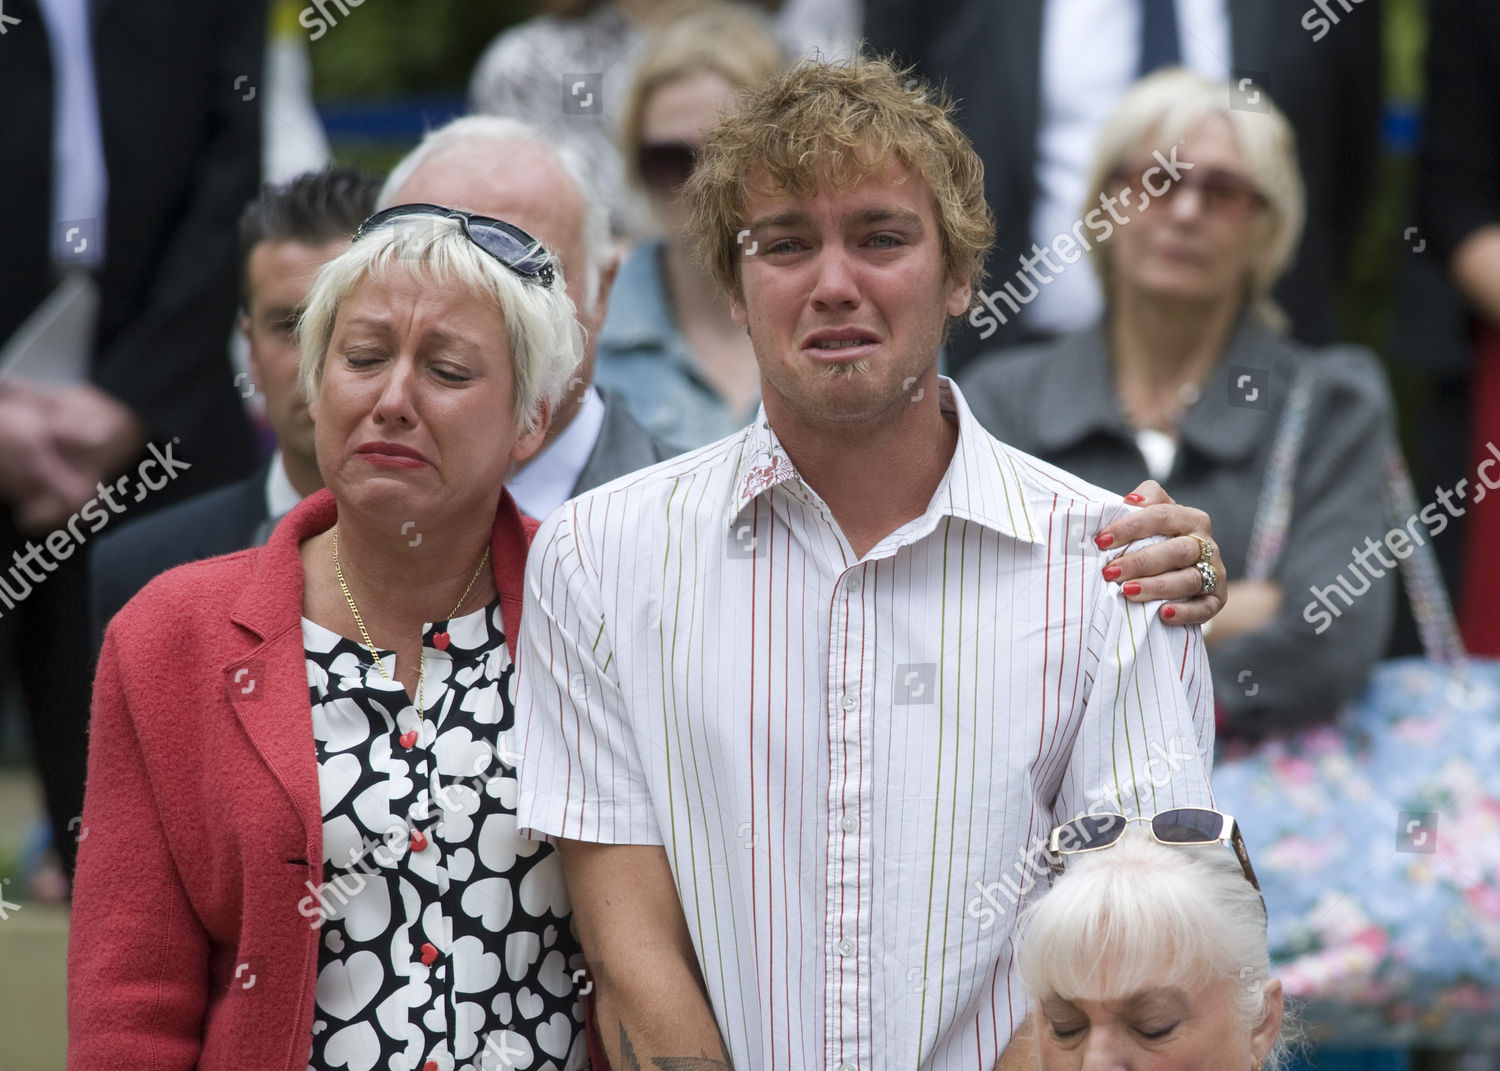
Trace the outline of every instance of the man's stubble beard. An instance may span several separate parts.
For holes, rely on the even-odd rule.
[[[864,359],[850,362],[842,362],[823,366],[820,370],[821,377],[827,379],[851,378],[868,374],[872,367],[869,361]]]

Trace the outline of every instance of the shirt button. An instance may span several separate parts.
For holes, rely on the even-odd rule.
[[[846,581],[846,590],[851,594],[856,593],[860,590],[862,581],[858,574],[851,574]]]
[[[851,815],[846,815],[840,820],[840,826],[843,831],[847,833],[852,833],[857,829],[858,825],[857,819]]]
[[[856,704],[855,698],[851,695],[846,694],[842,697],[841,704],[842,708],[846,710],[851,710],[855,708]]]
[[[837,949],[839,954],[846,957],[853,954],[855,946],[853,940],[846,938],[838,942]]]
[[[839,1071],[856,1071],[855,1066],[850,1063],[846,1062],[839,1065]]]

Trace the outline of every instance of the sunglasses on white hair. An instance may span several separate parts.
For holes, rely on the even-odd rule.
[[[521,277],[551,289],[555,277],[551,256],[541,243],[519,227],[506,221],[447,207],[424,203],[412,203],[392,207],[375,213],[363,222],[354,235],[355,242],[382,226],[393,225],[411,217],[451,218],[457,220],[463,233],[471,243]]]
[[[1233,849],[1247,878],[1256,890],[1261,891],[1235,818],[1216,810],[1190,807],[1167,810],[1150,817],[1129,817],[1115,813],[1086,814],[1053,829],[1047,843],[1054,873],[1062,870],[1063,857],[1106,849],[1117,843],[1130,823],[1147,822],[1155,841],[1169,846],[1184,845],[1225,844]]]

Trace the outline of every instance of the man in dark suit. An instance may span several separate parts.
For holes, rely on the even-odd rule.
[[[1380,0],[1318,6],[1311,0],[1231,0],[1180,7],[1169,0],[1092,0],[1092,5],[1063,5],[1055,0],[1006,0],[1002,5],[961,0],[869,0],[865,35],[874,50],[895,52],[960,100],[959,120],[985,164],[986,197],[997,218],[996,243],[988,266],[992,288],[1014,278],[1023,259],[1033,254],[1037,201],[1056,185],[1055,148],[1073,137],[1076,159],[1093,152],[1086,110],[1098,100],[1118,100],[1134,75],[1178,61],[1235,84],[1239,106],[1253,111],[1267,92],[1295,127],[1308,196],[1308,224],[1295,262],[1275,294],[1301,340],[1319,345],[1337,340],[1337,295],[1362,218],[1377,159],[1381,99]],[[1068,321],[1070,308],[1039,318],[1036,307],[1023,307],[1016,316],[1002,303],[1005,321],[979,313],[950,341],[950,370],[957,371],[979,351],[1087,325]],[[1119,64],[1119,91],[1103,98],[1099,69]],[[1096,306],[1079,298],[1084,322]],[[1089,269],[1080,262],[1067,274],[1087,277]]]
[[[678,453],[677,449],[651,436],[627,411],[622,401],[593,387],[597,342],[617,264],[601,199],[589,192],[585,169],[539,131],[516,120],[473,116],[458,119],[431,134],[392,170],[380,197],[381,207],[414,202],[435,203],[504,219],[526,230],[557,256],[586,337],[584,360],[565,397],[554,412],[544,447],[506,482],[524,512],[540,520],[572,496]]]
[[[250,477],[195,497],[101,536],[93,552],[91,585],[96,641],[113,615],[154,576],[176,565],[263,544],[275,520],[323,484],[317,465],[312,422],[299,382],[296,322],[318,269],[345,249],[357,227],[372,212],[379,183],[354,169],[333,168],[303,175],[281,186],[266,185],[240,217],[239,234],[243,306],[239,326],[248,344],[250,373],[265,402],[266,414],[279,446],[273,456]]]
[[[118,477],[127,481],[152,444],[181,460],[180,476],[114,511],[136,513],[241,476],[254,465],[252,438],[235,395],[225,342],[235,303],[233,223],[259,179],[260,99],[267,6],[254,0],[206,0],[191,4],[95,0],[61,3],[9,0],[0,47],[0,200],[7,208],[7,234],[0,246],[0,342],[12,339],[68,272],[86,273],[98,288],[97,313],[80,352],[81,374],[50,385],[13,375],[0,384],[0,562],[29,550],[28,542],[57,536]],[[12,662],[31,721],[33,750],[63,864],[70,869],[77,835],[68,824],[81,811],[90,687],[87,545],[74,533],[67,556],[0,618],[0,658]]]

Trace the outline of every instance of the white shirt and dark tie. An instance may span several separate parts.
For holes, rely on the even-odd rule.
[[[528,564],[518,675],[519,825],[537,835],[665,847],[726,1050],[736,1068],[990,1068],[1027,1009],[1014,968],[1016,914],[1047,883],[1038,848],[1051,827],[1088,809],[1142,813],[1210,802],[1207,775],[1213,743],[1212,692],[1199,630],[1163,627],[1152,604],[1131,604],[1100,573],[1107,559],[1090,537],[1126,508],[1118,498],[995,441],[972,418],[959,392],[944,379],[940,403],[959,431],[956,452],[926,511],[857,558],[820,497],[802,480],[763,414],[744,432],[572,499],[541,527]]]
[[[1069,233],[1088,208],[1083,202],[1102,128],[1138,77],[1159,67],[1180,64],[1217,83],[1228,79],[1232,70],[1228,0],[1054,0],[1044,5],[1032,236],[1038,246],[1049,249],[1057,235]],[[1094,271],[1083,260],[1052,276],[1021,314],[1028,333],[1055,334],[1083,328],[1095,322],[1103,311],[1103,297]],[[1136,47],[1122,47],[1121,42],[1137,42]]]

